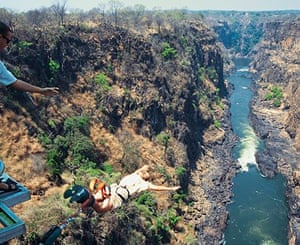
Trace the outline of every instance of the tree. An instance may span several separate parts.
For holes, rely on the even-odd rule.
[[[30,10],[29,12],[28,10],[26,17],[28,22],[34,26],[40,26],[42,22],[46,19],[47,15],[45,15],[45,11],[41,10]]]
[[[111,8],[111,13],[114,19],[115,25],[119,24],[118,23],[118,17],[119,11],[122,7],[123,5],[120,1],[116,0],[110,0],[109,2],[110,10]]]
[[[101,14],[104,21],[105,23],[105,11],[106,5],[104,3],[101,3],[97,6],[99,6],[98,10],[99,8],[99,13]]]
[[[161,33],[161,27],[164,21],[162,15],[162,13],[161,12],[157,12],[154,17],[155,19],[156,25],[157,23],[158,33]]]
[[[136,4],[135,6],[134,4],[133,10],[134,18],[133,16],[134,20],[134,24],[137,25],[139,23],[140,17],[144,15],[146,7],[144,5],[140,4]]]
[[[58,18],[59,20],[58,22],[59,26],[62,25],[64,25],[64,18],[66,14],[66,6],[67,0],[64,0],[62,4],[59,2],[57,2],[54,6],[53,4],[52,8],[54,12]]]
[[[16,20],[16,15],[11,11],[4,8],[0,8],[0,12],[1,20],[5,22],[7,24],[14,29],[17,21]]]

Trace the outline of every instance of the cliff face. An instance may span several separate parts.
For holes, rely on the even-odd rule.
[[[218,36],[219,41],[224,45],[225,49],[224,51],[229,52],[232,56],[246,57],[253,48],[259,41],[262,35],[263,31],[263,25],[264,19],[268,14],[261,12],[252,12],[220,11],[207,11],[207,23],[211,26]]]
[[[300,130],[299,126],[300,120],[299,114],[300,102],[300,64],[299,60],[300,50],[300,34],[299,30],[300,18],[292,17],[266,23],[264,29],[264,37],[253,53],[254,60],[251,66],[252,70],[256,73],[258,79],[256,83],[257,87],[257,93],[252,104],[252,123],[256,130],[265,141],[266,150],[257,156],[258,161],[263,172],[267,175],[272,175],[278,171],[286,175],[288,180],[287,195],[290,208],[289,218],[290,222],[289,244],[299,244],[299,238],[299,183],[300,143]],[[276,97],[274,94],[275,90],[279,91]]]
[[[282,108],[285,112],[286,117],[281,119],[288,134],[293,141],[295,148],[300,152],[300,128],[298,127],[300,120],[299,115],[300,111],[299,107],[300,103],[299,94],[300,96],[300,88],[299,84],[300,72],[299,58],[300,50],[300,45],[299,41],[300,37],[299,28],[300,19],[294,18],[280,21],[265,23],[265,34],[263,40],[255,51],[255,58],[252,66],[253,70],[259,74],[260,80],[258,84],[261,83],[277,85],[283,90],[284,95],[284,99],[282,104]]]
[[[16,92],[3,90],[1,100],[1,138],[7,139],[1,143],[0,152],[10,174],[26,184],[33,194],[32,199],[18,211],[28,223],[33,222],[34,216],[29,211],[31,205],[42,206],[48,199],[54,184],[48,176],[45,163],[47,152],[38,139],[42,133],[49,134],[53,140],[63,132],[65,120],[75,116],[87,116],[90,120],[90,137],[97,152],[97,163],[100,167],[103,162],[109,162],[124,175],[147,163],[154,168],[154,183],[180,184],[186,197],[184,205],[177,207],[177,214],[193,225],[186,226],[184,220],[177,228],[181,235],[172,232],[172,237],[164,236],[165,242],[188,240],[192,235],[212,245],[221,239],[221,234],[227,219],[225,204],[231,198],[228,188],[234,170],[230,170],[231,165],[230,154],[231,140],[225,137],[225,129],[229,132],[226,96],[226,86],[223,79],[223,61],[221,53],[211,32],[201,21],[187,21],[173,29],[166,28],[163,32],[136,33],[129,30],[108,25],[78,26],[66,26],[52,31],[23,29],[16,32],[17,40],[11,47],[9,56],[4,56],[4,60],[22,77],[42,85],[59,86],[62,92],[61,96],[50,99],[34,96],[35,106],[28,97]],[[126,223],[118,217],[105,216],[97,219],[98,225],[86,221],[78,227],[89,241],[97,242],[112,241],[117,238],[120,243],[136,238],[140,244],[150,242],[155,237],[145,231],[147,225],[132,211],[137,209],[130,205],[126,211],[129,219]],[[171,200],[169,195],[158,195],[159,208],[166,210]],[[68,242],[77,238],[78,231],[69,231]],[[69,184],[73,179],[63,176],[58,184]],[[183,167],[187,171],[181,175],[176,175],[175,170]],[[168,136],[162,145],[159,136]],[[25,171],[20,175],[21,169],[33,169],[29,173]],[[19,42],[27,37],[27,45]],[[67,186],[63,185],[57,192],[61,192]],[[30,138],[32,143],[28,144],[25,138]]]

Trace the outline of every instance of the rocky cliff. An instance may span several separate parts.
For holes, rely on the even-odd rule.
[[[138,243],[145,244],[169,243],[178,244],[195,241],[205,244],[216,244],[221,240],[227,217],[226,204],[230,199],[230,186],[235,170],[231,161],[230,150],[234,143],[228,116],[227,89],[223,77],[223,58],[214,36],[201,20],[190,20],[174,25],[165,25],[163,31],[151,28],[145,33],[107,24],[68,25],[61,27],[20,28],[16,30],[16,37],[7,55],[3,55],[3,59],[16,75],[34,83],[61,87],[61,95],[50,99],[37,96],[31,97],[11,90],[1,89],[1,125],[0,134],[2,139],[0,153],[9,173],[31,190],[32,200],[16,210],[28,225],[27,242],[35,238],[49,226],[49,222],[43,222],[43,216],[51,217],[51,222],[58,223],[67,215],[62,211],[68,205],[60,199],[62,191],[75,180],[84,183],[92,166],[103,169],[108,163],[123,175],[146,163],[153,167],[153,182],[163,184],[180,184],[183,190],[176,196],[157,194],[155,208],[159,210],[140,211],[133,203],[117,212],[103,216],[89,214],[65,233],[60,239],[61,243],[76,244],[84,240],[92,244],[115,244]],[[80,141],[87,144],[74,143],[74,137],[69,145],[61,145],[68,138],[63,134],[76,117],[89,119],[88,138],[81,135]],[[56,164],[55,174],[64,166],[69,168],[58,176],[49,174],[49,160],[61,159]],[[166,214],[168,209],[175,210],[174,218],[181,217],[180,221],[171,224]],[[61,153],[53,158],[53,148],[49,149],[50,144]],[[87,151],[91,153],[83,158],[77,158]],[[51,205],[54,199],[57,205]],[[37,209],[31,210],[33,204]]]
[[[287,178],[288,185],[287,192],[290,209],[290,244],[299,244],[299,225],[298,221],[299,199],[299,163],[300,159],[299,152],[299,94],[299,75],[300,70],[299,61],[299,23],[299,11],[250,12],[228,12],[208,11],[207,22],[215,31],[218,36],[219,41],[223,43],[224,47],[224,53],[228,53],[228,57],[241,56],[249,56],[253,61],[250,68],[254,75],[254,80],[257,80],[254,88],[255,94],[251,106],[251,123],[254,129],[263,140],[265,147],[265,151],[256,153],[256,159],[259,165],[261,172],[266,176],[272,177],[279,172],[283,173]]]
[[[289,244],[297,244],[300,242],[299,237],[299,191],[300,135],[299,127],[300,119],[299,115],[300,95],[299,77],[300,73],[300,65],[299,61],[300,49],[300,33],[299,31],[300,19],[294,16],[287,18],[280,18],[276,20],[265,23],[264,28],[264,37],[253,53],[254,60],[251,66],[252,70],[257,76],[257,92],[252,104],[252,116],[251,118],[253,126],[264,140],[266,146],[264,152],[257,154],[257,159],[261,169],[264,174],[271,177],[275,172],[280,172],[286,175],[288,182],[287,195],[290,208],[289,219],[290,217],[290,240]]]

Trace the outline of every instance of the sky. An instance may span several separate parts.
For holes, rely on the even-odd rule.
[[[165,9],[180,9],[184,8],[194,10],[231,10],[254,11],[277,10],[300,10],[300,0],[147,0],[118,0],[125,6],[133,6],[136,4],[142,4],[149,10],[153,10],[154,8]],[[49,7],[54,4],[66,2],[67,9],[80,9],[86,11],[99,6],[102,4],[107,4],[109,0],[0,0],[0,8],[5,8],[17,12],[26,11],[43,7]]]

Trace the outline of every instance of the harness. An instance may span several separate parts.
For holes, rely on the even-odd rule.
[[[105,183],[104,183],[98,179],[93,179],[90,183],[90,190],[94,192],[95,193],[100,192],[98,191],[102,192],[103,199],[101,200],[96,199],[98,200],[96,201],[102,201],[107,198],[111,196],[111,188],[110,186],[106,186]],[[118,186],[115,191],[116,194],[120,197],[123,202],[127,200],[129,200],[128,199],[130,195],[129,190],[125,187],[127,186]]]
[[[128,199],[130,195],[129,190],[124,186],[118,186],[116,189],[115,193],[121,198],[124,203],[127,199],[128,201]]]

